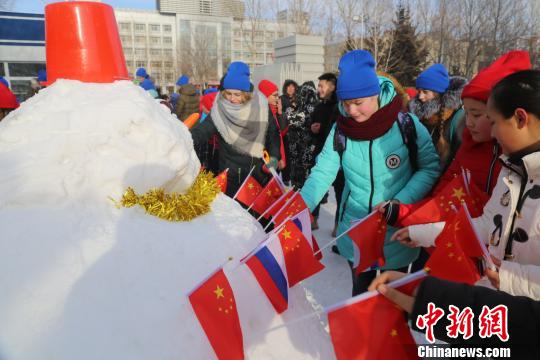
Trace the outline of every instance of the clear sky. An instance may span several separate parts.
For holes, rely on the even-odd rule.
[[[56,2],[58,1],[56,0],[8,0],[8,4],[12,6],[7,10],[9,11],[29,13],[35,13],[44,14],[44,6],[49,3]],[[126,8],[147,9],[156,9],[156,0],[102,0],[101,2],[106,3],[114,7]]]

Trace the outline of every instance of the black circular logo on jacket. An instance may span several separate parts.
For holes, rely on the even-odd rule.
[[[399,156],[395,154],[391,154],[393,155],[388,156],[386,160],[386,166],[390,169],[395,169],[399,167],[401,162],[401,160]]]

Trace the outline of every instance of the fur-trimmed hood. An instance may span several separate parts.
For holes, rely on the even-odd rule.
[[[463,89],[468,82],[466,78],[456,76],[450,78],[450,83],[448,89],[439,98],[423,103],[419,100],[418,95],[409,102],[409,111],[416,115],[420,120],[425,121],[430,119],[441,111],[441,108],[451,114],[462,106],[461,95]]]

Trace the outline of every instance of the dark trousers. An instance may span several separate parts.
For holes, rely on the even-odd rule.
[[[341,201],[345,183],[344,175],[343,170],[339,170],[335,180],[334,181],[333,185],[335,193],[336,201],[337,204],[335,216],[335,223],[336,227],[339,222],[339,214]]]
[[[355,274],[355,270],[353,266],[352,262],[348,261],[351,270],[352,276],[352,296],[355,296],[367,291],[368,287],[375,278],[377,274],[377,270],[372,270],[363,272],[358,275]],[[403,272],[407,272],[409,266],[397,269],[393,271]],[[388,270],[381,270],[382,273]]]

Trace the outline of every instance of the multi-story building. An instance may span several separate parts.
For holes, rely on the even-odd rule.
[[[244,2],[237,0],[156,0],[156,11],[123,9],[115,9],[116,16],[129,72],[133,75],[138,67],[145,67],[159,86],[166,87],[168,92],[172,92],[177,77],[181,74],[189,74],[198,83],[220,79],[231,61],[244,61],[252,67],[272,63],[274,59],[274,40],[294,33],[295,27],[286,21],[275,22],[259,19],[255,20],[244,18]]]

